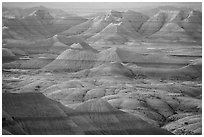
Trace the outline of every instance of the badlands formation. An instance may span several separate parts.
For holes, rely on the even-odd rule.
[[[131,10],[123,11],[118,11],[112,10],[103,15],[98,16],[88,19],[74,15],[69,14],[61,10],[48,8],[40,6],[27,9],[3,8],[3,21],[2,76],[2,123],[3,134],[44,134],[73,135],[77,134],[114,135],[141,135],[145,134],[152,135],[167,135],[171,134],[182,135],[193,135],[202,134],[202,33],[202,12],[194,10],[184,10],[176,8],[169,9],[161,8],[156,9],[156,14],[149,16],[148,14],[137,12]]]

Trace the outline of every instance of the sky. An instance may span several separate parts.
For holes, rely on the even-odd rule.
[[[147,9],[151,9],[155,8],[159,6],[167,6],[184,7],[188,7],[202,11],[202,3],[200,2],[191,2],[193,3],[187,2],[143,2],[3,2],[3,6],[11,7],[28,8],[38,6],[43,6],[52,8],[56,8],[64,10],[68,12],[74,13],[78,13],[91,14],[97,12],[103,12],[111,9],[120,10],[126,10],[130,9],[138,11]]]

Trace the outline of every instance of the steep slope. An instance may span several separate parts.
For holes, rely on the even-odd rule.
[[[82,33],[90,27],[91,27],[92,23],[93,23],[93,19],[89,19],[88,21],[82,23],[72,27],[70,29],[66,30],[60,34],[68,36],[73,35],[77,35]]]
[[[172,10],[165,9],[161,10],[158,10],[160,11],[148,20],[148,21],[144,23],[139,31],[141,34],[145,36],[150,36],[147,38],[159,39],[163,39],[172,41],[197,41],[201,40],[201,35],[202,29],[201,25],[202,21],[201,12],[192,10],[182,10],[176,9],[178,10]]]
[[[47,98],[43,95],[40,93],[21,93],[17,94],[13,93],[4,93],[3,96],[2,105],[3,103],[3,110],[8,113],[7,114],[11,116],[13,120],[14,121],[22,126],[24,130],[27,134],[59,134],[63,135],[64,134],[83,134],[77,126],[67,115],[63,110],[61,104],[58,103]],[[10,130],[9,128],[5,128],[11,133],[15,134],[21,130],[18,129]],[[73,111],[70,108],[69,111]]]
[[[180,10],[187,11],[192,10],[192,8],[186,7],[181,7],[167,6],[161,6],[148,10],[143,11],[141,12],[151,17],[152,16],[159,12],[160,11],[165,11],[163,10],[172,11],[176,11]]]
[[[5,48],[2,48],[2,62],[4,63],[8,62],[13,61],[16,59],[17,59],[17,58],[13,52],[9,49]]]
[[[123,14],[123,12],[121,12],[114,10],[110,10],[108,13],[109,15],[114,17],[121,18],[122,18]]]
[[[24,12],[23,9],[19,8],[11,8],[2,6],[2,16],[5,17],[15,18],[16,17],[23,17]]]
[[[148,17],[140,13],[128,10],[129,11],[122,12],[118,12],[114,11],[117,13],[111,12],[110,16],[108,13],[107,17],[112,17],[112,21],[101,31],[99,32],[95,35],[88,39],[90,41],[106,43],[111,44],[123,44],[126,42],[132,41],[132,40],[141,38],[140,34],[137,32],[141,26],[148,18]]]
[[[152,78],[164,79],[171,80],[197,80],[201,79],[202,75],[202,64],[200,60],[201,59],[199,59],[183,67],[177,68],[166,68],[146,67],[140,67],[135,65],[129,66],[128,65],[129,70],[130,68],[136,76],[136,78],[140,76],[142,76]]]
[[[114,108],[108,103],[105,101],[101,99],[93,99],[84,103],[76,108],[77,111],[86,114],[86,117],[90,118],[94,125],[104,134],[127,134],[131,135],[136,134],[134,135],[151,134],[171,134],[171,133],[162,129],[158,128],[155,127],[147,123],[141,119],[135,116],[126,113]]]
[[[106,15],[101,17],[99,16],[95,18],[94,18],[92,26],[87,29],[87,30],[82,33],[82,35],[86,37],[87,38],[94,35],[99,32],[103,29],[109,24],[110,24],[113,19],[112,20],[113,16],[111,15]]]
[[[54,35],[53,37],[45,39],[33,41],[17,40],[6,40],[5,45],[4,43],[3,47],[11,49],[16,48],[17,48],[29,54],[30,53],[45,53],[49,52],[59,54],[63,51],[70,48],[70,44],[71,45],[74,43],[83,43],[83,45],[87,48],[89,47],[84,45],[88,45],[83,42],[83,39],[77,36],[69,36],[69,37],[61,35]]]
[[[149,19],[144,23],[139,31],[142,35],[146,35],[148,36],[160,30],[162,27],[165,21],[165,14],[161,12],[158,13],[154,15],[154,16]]]
[[[79,25],[73,27],[66,31],[61,34],[66,35],[79,35],[85,38],[85,39],[89,38],[88,40],[89,42],[96,41],[101,41],[106,42],[106,41],[114,44],[118,44],[126,42],[132,39],[139,38],[140,35],[137,32],[138,30],[141,26],[148,18],[147,16],[137,12],[132,11],[118,12],[120,11],[111,10],[105,15],[99,16]]]
[[[98,40],[103,41],[108,41],[108,43],[121,43],[121,44],[126,42],[128,40],[124,38],[118,34],[117,35],[118,29],[118,25],[120,24],[114,24],[112,23],[110,24],[99,33],[89,39],[89,41],[100,41]]]
[[[141,13],[130,10],[128,10],[124,12],[122,18],[121,22],[122,21],[124,25],[124,26],[128,28],[128,30],[133,31],[138,31],[143,23],[146,22],[149,18],[149,17]]]
[[[22,50],[17,48],[12,48],[11,51],[17,56],[24,56],[28,53],[26,53]]]
[[[55,35],[53,37],[52,36],[53,44],[49,50],[50,52],[60,54],[64,51],[70,48],[71,45],[75,43],[82,43],[83,41],[83,39],[77,36],[69,36],[69,37],[62,35],[57,35],[59,34]]]
[[[94,75],[94,77],[99,76],[111,76],[122,77],[133,78],[134,76],[134,74],[128,69],[123,65],[121,63],[117,63],[116,62],[112,63],[106,63],[94,68],[90,69],[90,71],[88,75],[89,76],[93,77]]]
[[[94,51],[86,50],[79,50],[70,49],[66,50],[62,53],[53,61],[49,64],[44,67],[43,70],[48,71],[78,71],[84,69],[90,68],[94,65],[96,57],[96,53],[92,52]]]
[[[71,45],[70,47],[74,47],[75,49],[80,49],[80,50],[88,50],[94,52],[94,53],[98,53],[98,51],[90,46],[89,46],[89,44],[86,43],[87,43],[82,41],[82,42],[77,43],[77,47],[74,47],[74,44]],[[75,46],[76,46],[76,45]]]
[[[201,39],[202,35],[202,13],[199,11],[192,10],[187,17],[188,18],[185,18],[181,24],[181,25],[189,35],[193,37],[193,38],[197,40],[201,40],[202,38]]]
[[[136,32],[132,32],[128,30],[122,22],[121,22],[117,24],[111,23],[106,27],[99,33],[95,35],[88,39],[90,40],[88,41],[101,42],[112,44],[124,44],[124,43],[129,41],[132,40],[137,37],[138,38],[141,36]]]
[[[105,50],[101,52],[101,55],[104,51],[104,53],[110,51],[115,51],[115,55],[116,53],[118,57],[123,63],[128,63],[139,64],[137,65],[144,63],[144,64],[147,63],[145,64],[152,63],[156,63],[173,64],[180,64],[187,63],[190,61],[180,59],[176,59],[168,56],[164,54],[158,53],[147,54],[143,54],[123,48],[111,48],[106,50]],[[111,54],[113,54],[112,52]]]
[[[2,7],[4,8],[3,12],[3,16],[12,16],[17,18],[21,18],[25,16],[27,16],[35,11],[40,10],[44,10],[48,11],[51,15],[51,16],[56,17],[62,17],[73,16],[60,9],[55,9],[49,8],[42,6],[37,6],[39,7],[26,8],[24,9],[12,7]]]
[[[29,13],[24,16],[20,18],[17,18],[13,17],[13,18],[5,16],[3,18],[3,38],[23,39],[32,40],[47,38],[52,36],[69,28],[73,26],[81,23],[87,20],[83,18],[76,16],[71,16],[67,15],[63,13],[62,12],[63,18],[57,15],[62,13],[60,11],[53,11],[46,8],[33,8],[37,10],[30,9]],[[52,14],[49,13],[51,12]]]
[[[2,57],[14,57],[15,56],[13,52],[10,50],[6,48],[2,48]]]
[[[160,11],[164,13],[165,13],[166,18],[165,21],[166,22],[160,30],[151,36],[152,37],[163,38],[171,40],[180,41],[192,41],[198,36],[201,31],[201,25],[200,27],[201,21],[201,17],[199,14],[199,12],[195,12],[191,11],[190,13],[186,11]],[[194,24],[190,25],[190,22],[192,22],[192,20],[186,18],[195,18],[193,19],[193,23]],[[197,26],[193,28],[192,27],[192,26]]]
[[[193,62],[186,66],[179,69],[179,72],[182,72],[188,76],[194,78],[202,79],[202,59],[196,59],[198,60],[194,60]]]
[[[76,15],[70,15],[72,16],[67,16],[59,18],[60,17],[56,17],[53,22],[53,23],[52,27],[53,25],[52,32],[53,34],[57,34],[62,32],[74,26],[82,23],[88,20],[84,18]]]
[[[11,116],[3,110],[2,111],[2,126],[3,130],[2,134],[4,135],[5,134],[10,134],[23,135],[27,134],[23,129],[22,125],[21,124],[16,122],[14,119],[15,118]]]
[[[37,6],[39,7],[35,7],[23,9],[24,11],[24,16],[28,15],[34,11],[39,10],[44,10],[48,11],[51,15],[52,16],[55,18],[63,18],[75,16],[77,15],[70,14],[61,9],[53,8],[48,8],[44,6]]]
[[[45,70],[60,70],[73,71],[77,71],[85,69],[89,69],[95,66],[98,66],[102,64],[113,62],[118,63],[122,63],[122,61],[119,55],[118,54],[118,48],[112,48],[99,52],[91,47],[85,43],[79,43],[79,45],[83,48],[76,48],[68,49],[66,50],[62,53],[52,62],[43,68]]]
[[[119,56],[117,52],[118,48],[109,48],[109,49],[101,51],[98,55],[98,60],[97,58],[96,66],[99,65],[106,63],[114,62],[121,63],[122,63],[122,61]]]
[[[53,18],[47,11],[43,10],[37,10],[39,11],[35,11],[27,16],[21,19],[15,18],[14,19],[4,18],[3,21],[4,26],[8,27],[3,34],[5,33],[5,36],[9,36],[10,35],[15,39],[19,39],[18,37],[24,38],[26,39],[30,38],[30,40],[32,35],[33,37],[33,39],[40,37],[44,38],[52,35],[53,34],[49,31]],[[7,38],[11,38],[9,37],[4,37]],[[16,35],[13,35],[14,34]],[[19,36],[16,36],[17,35]]]
[[[138,65],[151,63],[152,64],[167,64],[165,65],[172,64],[185,64],[189,63],[187,60],[179,59],[172,58],[163,54],[150,54],[146,55],[138,53],[136,53],[132,51],[121,48],[110,48],[102,51],[98,53],[93,50],[87,49],[82,49],[72,48],[74,49],[70,49],[62,53],[57,59],[63,60],[72,60],[77,62],[78,59],[79,64],[82,63],[83,59],[82,56],[84,56],[84,64],[85,62],[89,63],[88,62],[92,64],[89,68],[93,67],[94,66],[96,67],[103,64],[110,63],[127,63],[138,64]],[[90,55],[85,55],[85,54],[89,54]],[[73,57],[70,56],[73,55]],[[58,61],[54,62],[57,63],[57,62]],[[85,66],[84,70],[86,68]],[[87,60],[90,59],[89,61]]]
[[[38,57],[35,57],[25,61],[26,60],[20,60],[10,63],[4,64],[3,67],[6,68],[13,68],[32,69],[40,69],[50,63],[54,60],[53,56],[55,56],[59,55],[64,51],[69,49],[78,50],[75,52],[80,52],[80,50],[89,52],[90,51],[94,53],[95,53],[99,52],[90,46],[79,37],[77,36],[71,36],[67,37],[62,35],[56,35],[51,38],[46,39],[33,42],[29,42],[17,40],[10,40],[3,46],[11,49],[15,49],[17,48],[23,52],[25,52],[28,54],[38,54]],[[70,46],[74,44],[74,43],[79,43],[77,44],[81,46],[82,47],[77,49]],[[40,54],[41,53],[49,55],[45,57]],[[51,54],[53,55],[49,56],[51,52]]]
[[[171,118],[176,120],[175,122],[171,122],[168,124],[164,126],[164,128],[178,135],[180,135],[184,133],[188,135],[196,134],[197,135],[201,135],[202,133],[202,127],[201,129],[202,123],[202,119],[201,115],[193,115],[190,114],[186,115],[182,115],[184,116],[180,115],[180,116],[178,115],[170,117],[169,119],[171,119]]]
[[[107,15],[103,16],[99,16],[93,19],[88,20],[88,21],[73,27],[66,31],[61,34],[66,35],[79,35],[79,34],[86,38],[87,38],[94,35],[99,32],[103,29],[110,23],[111,23],[112,17],[111,15]]]
[[[170,23],[166,24],[157,32],[150,36],[150,38],[158,38],[162,39],[161,38],[174,41],[193,41],[193,38],[188,35],[185,30],[178,25],[178,24],[173,23]]]

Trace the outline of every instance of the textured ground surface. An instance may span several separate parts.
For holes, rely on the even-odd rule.
[[[88,20],[74,15],[67,15],[63,11],[51,9],[43,7],[36,7],[32,9],[17,10],[20,16],[13,17],[11,16],[18,14],[12,10],[4,9],[3,28],[2,70],[3,114],[3,134],[179,134],[202,134],[202,47],[201,43],[202,29],[202,12],[190,9],[169,9],[159,10],[153,15],[148,17],[142,13],[136,12],[129,10],[122,12],[112,10],[107,13]]]
[[[136,117],[155,127],[161,127],[175,134],[201,134],[202,124],[201,125],[202,99],[202,88],[200,79],[191,81],[182,79],[183,80],[174,80],[164,79],[162,80],[157,77],[148,77],[148,75],[134,75],[134,73],[119,63],[111,63],[109,64],[105,63],[104,65],[100,65],[91,69],[87,69],[77,72],[72,73],[68,72],[42,72],[35,69],[24,70],[20,69],[5,69],[3,72],[3,92],[8,93],[12,92],[17,93],[41,92],[47,97],[53,100],[57,101],[70,108],[77,110],[83,106],[93,99],[102,99],[107,102],[115,109],[126,113]],[[104,132],[108,134],[123,134],[117,132]],[[100,128],[93,125],[93,128]],[[134,134],[140,134],[140,131]],[[93,107],[96,107],[93,102]],[[3,105],[7,106],[7,103]],[[99,118],[103,120],[103,117]],[[131,134],[131,132],[127,134]]]

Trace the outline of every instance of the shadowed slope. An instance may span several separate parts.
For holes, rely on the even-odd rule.
[[[2,48],[2,62],[5,63],[13,61],[16,59],[17,59],[17,58],[11,50],[6,48]]]
[[[40,93],[23,93],[19,94],[11,93],[4,93],[3,96],[3,110],[9,114],[17,123],[21,124],[21,125],[27,134],[81,134],[80,130],[78,129],[76,124],[71,120],[67,117],[66,113],[60,108],[60,104],[47,98],[43,95]],[[10,132],[15,134],[18,131],[10,131]]]
[[[24,135],[27,134],[24,130],[21,124],[16,122],[14,119],[14,117],[12,117],[7,113],[3,110],[2,111],[2,126],[3,130],[2,134],[4,134],[2,135],[9,134]]]

